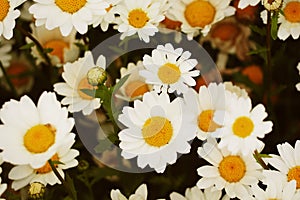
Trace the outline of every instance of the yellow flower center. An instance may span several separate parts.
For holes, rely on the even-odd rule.
[[[207,25],[213,22],[215,15],[216,11],[215,8],[210,2],[202,0],[197,0],[187,5],[185,10],[184,15],[188,23],[193,27],[199,27],[203,28]]]
[[[178,66],[174,64],[170,63],[166,63],[166,64],[160,67],[158,71],[158,76],[161,81],[166,84],[171,84],[176,83],[179,79],[181,75],[181,72]]]
[[[95,98],[93,97],[88,95],[82,91],[80,90],[86,89],[90,90],[97,89],[97,86],[93,86],[90,84],[89,83],[87,77],[84,77],[79,83],[77,88],[79,96],[83,99],[87,100],[91,100]]]
[[[41,125],[38,125],[34,126],[27,131],[23,138],[24,144],[24,145],[29,152],[34,153],[41,153],[45,152],[54,144],[55,140],[55,133],[56,131],[54,127],[49,124],[43,125],[39,124]]]
[[[49,163],[47,162],[44,166],[35,170],[37,174],[44,174],[48,173],[52,171],[52,169]],[[59,158],[57,154],[56,154],[50,158],[52,159],[50,160],[55,161],[59,161]],[[59,165],[55,164],[53,165],[56,167]]]
[[[128,17],[128,21],[130,25],[136,28],[140,28],[144,27],[149,20],[149,19],[146,12],[141,9],[133,9],[133,10],[129,12]]]
[[[291,168],[288,173],[287,176],[288,181],[295,180],[296,180],[297,184],[297,189],[300,189],[300,166],[296,166],[296,167]]]
[[[285,18],[290,22],[295,23],[299,23],[300,21],[300,2],[293,1],[288,3],[287,2],[286,6],[283,11],[284,13]]]
[[[132,98],[140,96],[149,91],[148,85],[145,82],[137,80],[135,81],[133,81],[127,84],[125,88],[125,92],[127,96]]]
[[[171,122],[167,119],[163,117],[157,116],[148,119],[144,124],[142,130],[142,134],[144,139],[146,143],[152,146],[159,147],[163,146],[167,144],[168,144],[172,137],[173,133],[173,128]]]
[[[227,182],[232,183],[240,181],[245,175],[246,171],[246,166],[244,161],[238,156],[226,156],[228,157],[224,157],[222,161],[220,162],[218,170],[219,170],[220,176],[226,180]]]
[[[8,0],[0,0],[0,9],[1,7],[0,12],[0,21],[3,21],[7,15],[9,11],[10,5]]]
[[[212,110],[206,110],[202,112],[201,113],[198,117],[198,125],[199,129],[205,132],[212,132],[216,130],[216,129],[221,127],[221,126],[214,122],[213,119],[214,111]]]
[[[50,54],[54,56],[57,56],[60,60],[61,63],[64,63],[64,50],[65,48],[69,48],[69,44],[66,42],[62,40],[53,40],[46,42],[44,45],[45,48],[49,48],[53,49],[51,53]]]
[[[87,2],[87,0],[55,0],[55,4],[63,11],[71,14],[76,13],[78,11],[83,7],[84,7]]]
[[[245,138],[249,136],[252,132],[254,128],[254,125],[252,121],[249,117],[247,117],[243,116],[245,117],[240,117],[236,119],[232,126],[233,133],[237,136],[242,137],[240,138]]]

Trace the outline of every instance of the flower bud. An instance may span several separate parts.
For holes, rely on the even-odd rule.
[[[280,9],[280,8],[282,4],[282,0],[263,0],[263,4],[266,10],[271,11],[277,10]]]
[[[29,197],[32,199],[39,199],[43,197],[45,192],[45,187],[42,183],[36,182],[34,182],[30,184],[29,192],[27,193],[29,193]]]
[[[107,74],[105,70],[103,68],[99,67],[94,67],[90,69],[87,74],[87,78],[90,85],[95,86],[102,84],[107,80]]]

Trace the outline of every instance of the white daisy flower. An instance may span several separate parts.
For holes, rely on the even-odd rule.
[[[299,92],[300,90],[300,83],[296,84],[296,87]],[[299,72],[299,76],[300,74],[300,63],[299,61],[297,68]]]
[[[5,199],[1,198],[1,196],[5,191],[7,188],[7,184],[6,183],[2,183],[2,180],[0,176],[0,200],[4,200]],[[3,163],[3,159],[1,153],[0,156],[0,175],[2,172],[1,164]]]
[[[120,114],[118,120],[127,127],[119,132],[120,144],[122,151],[121,155],[126,159],[137,157],[137,164],[140,168],[144,168],[148,165],[152,168],[154,168],[156,172],[161,173],[165,171],[167,164],[174,164],[177,159],[177,153],[184,154],[189,153],[191,144],[187,143],[195,137],[195,131],[191,125],[189,117],[183,110],[183,103],[181,98],[177,98],[171,102],[167,93],[163,93],[159,95],[155,92],[149,92],[144,94],[143,101],[137,100],[134,101],[134,108],[129,107],[127,106],[123,108],[122,114]]]
[[[37,182],[41,183],[46,186],[48,184],[53,185],[57,184],[61,184],[61,182],[52,170],[50,164],[46,161],[42,167],[38,168],[33,168],[29,165],[19,165],[12,168],[8,175],[9,179],[13,180],[12,187],[14,190],[18,190],[33,182]],[[63,143],[58,147],[57,151],[51,158],[52,161],[58,161],[64,164],[54,164],[54,165],[61,176],[64,178],[64,174],[63,170],[69,169],[78,165],[78,161],[74,158],[79,155],[79,151],[71,148],[75,141],[75,134],[71,133],[65,138]]]
[[[83,89],[96,89],[96,86],[90,85],[87,78],[87,74],[90,69],[94,67],[100,67],[104,69],[106,68],[106,62],[105,57],[101,55],[97,60],[96,65],[94,62],[93,56],[91,52],[87,50],[83,58],[79,58],[79,60],[72,63],[66,63],[63,68],[64,68],[64,72],[62,74],[63,79],[67,82],[62,83],[58,83],[54,84],[54,91],[61,95],[66,97],[60,102],[64,105],[69,105],[68,110],[72,113],[82,111],[84,115],[88,115],[92,113],[96,109],[100,108],[100,99],[92,97],[88,95],[81,91]]]
[[[105,9],[109,7],[108,3],[102,0],[43,0],[45,1],[38,0],[34,0],[35,3],[29,8],[29,12],[33,15],[36,20],[35,23],[36,26],[40,26],[45,24],[46,29],[51,30],[55,28],[59,28],[63,36],[68,36],[71,32],[74,27],[79,34],[85,34],[88,30],[88,25],[92,24],[94,19],[99,16],[103,15],[106,13]]]
[[[222,195],[222,192],[219,190],[215,190],[212,188],[208,188],[203,191],[205,192],[202,192],[196,185],[195,187],[189,188],[186,189],[185,193],[185,197],[178,193],[174,192],[170,194],[170,199],[173,200],[220,200]],[[229,198],[226,194],[222,199],[223,200],[229,200]]]
[[[76,31],[73,29],[70,34],[66,37],[62,36],[61,33],[58,28],[56,28],[52,30],[48,30],[43,26],[35,27],[32,23],[31,27],[33,36],[37,39],[44,48],[50,48],[54,50],[48,54],[50,57],[52,65],[56,65],[59,66],[59,67],[68,62],[74,62],[79,56],[80,51],[78,47],[75,43],[80,43],[80,41],[75,39],[76,35]],[[33,56],[37,58],[36,61],[37,64],[40,64],[41,62],[45,62],[44,58],[42,57],[38,51],[36,46],[33,46],[31,52]],[[32,41],[28,38],[26,38],[27,43],[32,43]]]
[[[15,26],[16,22],[15,21],[20,15],[20,11],[16,9],[19,6],[27,0],[1,0],[0,3],[0,9],[1,7],[0,14],[0,36],[3,35],[3,37],[7,39],[8,40],[12,38],[13,36],[13,30]]]
[[[238,6],[238,8],[243,9],[247,7],[248,6],[256,6],[259,2],[263,2],[260,0],[240,0]]]
[[[280,172],[275,171],[271,170],[265,170],[264,172],[263,170],[264,179],[262,180],[263,184],[267,186],[265,190],[261,189],[258,185],[254,185],[252,188],[253,194],[254,195],[256,200],[268,200],[272,199],[289,200],[296,200],[300,199],[300,195],[299,191],[297,194],[296,189],[296,181],[294,180],[289,182],[281,176]]]
[[[235,94],[238,97],[248,98],[249,96],[246,90],[239,87],[240,86],[233,85],[233,83],[228,81],[226,82],[224,82],[225,88],[228,91]]]
[[[128,199],[121,193],[119,189],[113,189],[110,194],[112,200],[146,200],[147,198],[148,193],[146,184],[142,184],[136,189],[135,194],[130,195],[130,197]]]
[[[127,65],[127,68],[123,67],[120,70],[121,78],[126,77],[124,76],[129,75],[127,81],[123,84],[119,90],[120,95],[119,93],[115,96],[119,98],[128,101],[132,101],[136,99],[140,99],[143,95],[143,94],[152,90],[152,85],[146,84],[145,79],[145,78],[139,75],[140,71],[145,69],[144,65],[143,65],[142,61],[138,61],[135,66],[134,62]]]
[[[277,148],[280,156],[274,155],[269,155],[273,158],[264,158],[264,160],[275,168],[280,171],[282,175],[287,181],[296,180],[296,185],[297,191],[300,191],[300,156],[299,158],[300,152],[300,140],[297,140],[294,149],[289,143],[285,143],[277,145]]]
[[[245,200],[252,199],[251,194],[251,190],[250,186],[258,184],[259,180],[262,175],[262,169],[260,165],[256,162],[252,155],[243,156],[242,154],[233,154],[229,152],[226,148],[219,149],[215,139],[209,138],[208,142],[203,145],[203,147],[198,147],[198,154],[213,166],[208,165],[198,168],[197,172],[202,178],[197,182],[197,186],[201,189],[207,189],[205,188],[215,187],[215,189],[220,190],[225,189],[226,194],[231,198],[235,198],[236,197]]]
[[[115,27],[122,34],[120,39],[123,40],[126,36],[131,36],[137,33],[140,39],[148,43],[150,40],[149,36],[154,36],[158,30],[157,26],[164,18],[163,12],[160,8],[162,7],[161,3],[153,0],[146,0],[142,1],[138,0],[126,0],[116,8],[117,12],[120,16],[116,21],[117,25]]]
[[[213,121],[215,111],[223,111],[226,109],[225,100],[225,89],[224,84],[210,83],[208,87],[204,86],[201,86],[198,93],[193,89],[189,89],[189,91],[183,95],[183,97],[190,114],[193,118],[193,124],[197,131],[197,135],[198,139],[202,140],[206,140],[211,134],[217,131],[221,126]]]
[[[106,0],[106,1],[109,5],[108,9],[107,7],[106,9],[107,13],[103,15],[100,15],[94,18],[93,22],[93,26],[94,28],[100,25],[102,31],[106,32],[108,29],[109,25],[115,22],[116,8],[116,6],[120,4],[122,0]]]
[[[267,116],[265,108],[261,103],[252,109],[251,99],[249,98],[238,97],[234,95],[226,95],[226,104],[229,104],[228,109],[225,110],[225,114],[222,112],[216,111],[215,116],[213,120],[217,123],[223,126],[214,136],[220,138],[219,147],[222,148],[227,147],[232,153],[236,153],[240,152],[244,155],[252,154],[256,150],[260,151],[264,148],[264,143],[257,138],[264,138],[265,134],[271,132],[273,124],[271,121],[263,121]]]
[[[1,121],[5,124],[0,125],[0,149],[3,150],[2,154],[5,162],[9,162],[15,165],[29,165],[34,168],[38,168],[43,166],[47,160],[51,158],[57,151],[59,147],[70,133],[74,125],[74,118],[68,118],[68,112],[66,108],[62,108],[60,102],[57,101],[55,93],[49,92],[43,92],[39,99],[36,107],[32,101],[28,96],[23,96],[20,101],[12,100],[4,104],[0,112]]]
[[[10,64],[10,62],[12,58],[11,52],[12,48],[12,44],[9,42],[5,40],[0,37],[0,61],[5,68],[9,66]],[[0,77],[4,76],[3,75],[3,73],[1,69],[0,71]]]
[[[152,56],[146,55],[143,58],[143,63],[146,69],[140,71],[140,75],[146,79],[146,83],[153,84],[154,90],[158,92],[166,92],[173,93],[175,90],[177,94],[184,93],[188,91],[188,86],[196,86],[196,81],[191,77],[195,77],[199,76],[200,72],[199,70],[195,70],[191,71],[198,63],[196,59],[190,59],[191,55],[190,51],[185,51],[181,48],[174,49],[171,43],[167,43],[165,46],[161,45],[158,45],[157,48],[152,51]]]
[[[201,32],[204,36],[208,34],[212,25],[217,22],[228,16],[232,16],[235,12],[235,8],[229,5],[231,0],[182,0],[174,2],[169,12],[179,21],[182,22],[181,28],[182,32],[186,33],[189,40],[193,39],[193,37],[197,36]]]

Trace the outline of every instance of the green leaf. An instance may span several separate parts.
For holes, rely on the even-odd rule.
[[[29,43],[20,47],[19,49],[21,50],[25,50],[30,49],[34,46],[36,45],[32,42],[33,43]]]
[[[66,173],[66,181],[70,189],[70,191],[72,195],[73,200],[77,200],[77,193],[75,188],[74,183],[71,177]]]
[[[276,40],[277,39],[278,27],[278,12],[275,12],[272,17],[271,22],[271,36],[273,40]]]

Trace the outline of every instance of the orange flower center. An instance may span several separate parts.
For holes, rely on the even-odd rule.
[[[256,65],[251,65],[247,67],[242,70],[242,74],[246,76],[254,83],[259,85],[263,83],[263,73],[260,67]]]
[[[149,19],[146,12],[141,9],[133,9],[133,10],[129,12],[128,17],[128,21],[130,25],[136,28],[140,28],[144,27],[149,20]]]
[[[291,168],[288,173],[287,176],[288,181],[295,180],[296,180],[297,184],[297,189],[300,189],[300,166],[296,166],[296,167]]]
[[[61,63],[64,63],[64,50],[65,48],[69,48],[69,44],[66,42],[62,40],[53,40],[46,42],[44,45],[45,48],[49,48],[53,49],[51,53],[50,54],[54,56],[57,56],[60,60]]]
[[[215,8],[210,2],[201,0],[196,0],[186,6],[186,8],[184,14],[187,21],[192,27],[199,27],[203,28],[207,25],[213,22],[215,15],[216,11]]]
[[[285,18],[290,22],[295,23],[299,23],[300,21],[300,2],[294,1],[287,3],[284,9],[283,10]]]
[[[220,162],[218,170],[219,170],[220,176],[226,180],[227,182],[232,183],[238,182],[245,176],[246,170],[246,166],[244,161],[238,156],[226,156],[228,157],[224,157],[222,161]]]
[[[148,85],[145,82],[137,80],[135,81],[133,81],[127,84],[125,88],[125,92],[127,96],[132,98],[140,96],[149,91]]]
[[[158,76],[161,81],[166,84],[171,84],[175,83],[180,79],[181,73],[179,67],[177,65],[170,63],[166,63],[166,64],[160,67],[158,71]]]
[[[204,110],[206,111],[202,111],[200,115],[198,117],[198,125],[199,129],[200,129],[205,132],[212,132],[216,130],[216,129],[222,127],[213,121],[214,111],[212,110]]]
[[[10,5],[8,0],[0,0],[0,9],[1,7],[0,12],[0,21],[3,21],[6,17],[9,11]]]
[[[55,4],[63,11],[71,14],[75,13],[80,10],[80,9],[86,5],[87,1],[88,0],[55,0]]]

